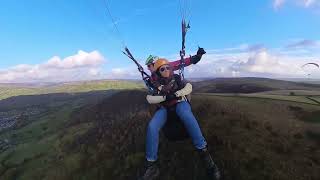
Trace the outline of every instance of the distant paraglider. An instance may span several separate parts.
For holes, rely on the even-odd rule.
[[[308,65],[313,65],[318,67],[319,69],[319,65],[316,63],[307,63],[301,66],[303,68]]]
[[[314,73],[315,69],[319,69],[320,68],[319,64],[315,63],[307,63],[303,65],[300,67],[304,70],[303,71],[307,73],[308,78],[310,78],[310,77],[313,71]]]

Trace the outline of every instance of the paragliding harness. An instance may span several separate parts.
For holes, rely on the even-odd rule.
[[[175,105],[166,107],[167,111],[167,120],[162,130],[166,138],[170,141],[181,141],[187,139],[189,136],[184,125],[178,116],[176,112],[176,103]],[[126,47],[124,52],[123,53],[133,60],[138,67],[138,69],[141,74],[143,80],[150,93],[154,94],[158,89],[152,85],[151,81],[151,77],[146,73],[144,72],[143,68],[135,59],[132,55],[128,48]],[[176,79],[173,80],[176,81]],[[188,103],[190,103],[189,100]]]
[[[174,107],[167,108],[167,121],[162,129],[165,136],[169,141],[182,141],[187,139],[188,137],[189,139],[189,135],[184,125],[178,116],[176,112],[176,106],[172,106]]]
[[[170,141],[181,141],[186,139],[190,137],[186,129],[179,116],[177,115],[176,110],[176,102],[174,105],[167,107],[169,106],[166,107],[167,111],[167,120],[162,130],[166,138]],[[144,72],[143,68],[137,61],[133,56],[127,47],[125,47],[123,53],[132,60],[133,60],[136,65],[138,66],[138,70],[141,74],[143,80],[146,86],[151,94],[155,94],[159,91],[158,90],[152,83],[151,78],[148,74]],[[185,52],[185,38],[187,31],[190,27],[189,22],[187,25],[186,23],[184,19],[183,19],[181,24],[182,26],[182,46],[180,52],[180,61],[179,75],[182,82],[184,79],[184,74],[185,58],[184,60]],[[190,104],[189,100],[186,101]]]
[[[188,138],[189,136],[182,122],[176,113],[176,105],[175,105],[171,107],[167,107],[167,121],[162,130],[163,130],[164,134],[169,141],[175,141],[184,140]],[[143,68],[133,56],[129,49],[125,45],[124,47],[124,51],[121,51],[136,64],[143,80],[150,94],[156,94],[158,93],[158,89],[154,86],[152,82],[152,78],[145,72]],[[180,55],[181,59],[179,73],[181,80],[184,80],[184,74],[185,58],[184,60],[185,52],[185,37],[188,29],[190,28],[189,23],[187,25],[186,23],[183,15],[182,22],[182,46],[180,51]],[[107,2],[105,2],[108,13],[119,36],[121,36],[120,32],[110,11]],[[181,11],[183,11],[182,8]],[[189,100],[188,103],[190,103]],[[124,45],[124,40],[123,43]]]
[[[181,141],[186,139],[189,138],[189,135],[183,123],[180,118],[176,113],[177,101],[172,104],[169,103],[163,106],[167,109],[167,120],[162,130],[166,138],[170,141]],[[176,75],[173,80],[176,82],[174,82],[175,84],[178,80],[178,78],[182,78],[180,76]],[[190,103],[189,101],[186,102]],[[181,96],[180,99],[182,99]]]
[[[178,115],[177,116],[176,109],[176,105],[173,106],[165,108],[167,109],[167,119],[166,123],[162,129],[166,138],[170,141],[180,141],[185,140],[189,138],[189,135],[183,123]],[[190,28],[189,22],[187,25],[185,21],[186,20],[182,20],[182,47],[180,51],[180,55],[181,59],[179,73],[182,82],[184,79],[184,70],[185,62],[184,58],[185,54],[185,38],[187,30]],[[189,100],[187,98],[187,102],[191,105]]]
[[[182,122],[178,116],[176,112],[176,102],[174,105],[170,106],[164,106],[167,110],[167,120],[162,130],[166,138],[170,141],[181,141],[187,139],[189,136]],[[145,85],[148,89],[149,93],[154,94],[158,94],[158,89],[152,84],[151,77],[145,72],[143,68],[137,61],[133,56],[127,47],[125,47],[125,51],[123,51],[124,54],[134,61],[134,63],[138,66],[138,70],[141,74],[141,76],[145,84]],[[176,81],[175,78],[174,81]],[[189,100],[188,103],[190,103]],[[181,79],[181,74],[180,77]]]
[[[138,70],[141,74],[141,76],[149,92],[149,93],[154,94],[156,90],[156,87],[154,87],[151,81],[151,77],[145,72],[143,68],[137,61],[133,56],[127,47],[125,47],[124,51],[122,51],[124,54],[132,60],[133,60],[136,65],[138,66]]]

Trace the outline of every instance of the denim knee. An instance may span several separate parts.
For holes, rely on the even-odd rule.
[[[188,102],[183,101],[183,102],[178,103],[176,109],[177,114],[179,114],[183,115],[187,112],[191,112],[191,108]]]
[[[147,130],[148,132],[152,133],[152,134],[156,132],[156,128],[154,124],[150,122],[148,125]]]

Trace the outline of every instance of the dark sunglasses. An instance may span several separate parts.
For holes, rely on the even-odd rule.
[[[149,69],[152,65],[153,66],[155,65],[153,63],[149,64],[147,66]]]
[[[166,67],[161,67],[160,70],[160,72],[164,72],[166,70],[170,70],[172,68],[169,66],[164,66]]]

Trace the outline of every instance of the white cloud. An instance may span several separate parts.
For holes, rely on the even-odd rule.
[[[233,65],[238,68],[237,70],[241,72],[242,71],[261,74],[267,74],[281,76],[290,76],[294,75],[301,74],[302,71],[299,65],[294,63],[289,63],[284,60],[284,57],[282,57],[270,54],[267,50],[263,50],[257,52],[251,56],[250,56],[246,62],[238,62],[240,63]]]
[[[89,75],[96,76],[100,74],[101,74],[101,70],[100,69],[92,68],[90,69],[89,70]]]
[[[298,77],[305,78],[307,73],[301,68],[302,65],[309,62],[313,62],[320,63],[320,54],[312,54],[308,53],[298,54],[299,53],[291,54],[287,50],[283,53],[283,49],[275,49],[257,48],[257,50],[244,52],[242,51],[234,52],[230,53],[225,51],[225,49],[215,49],[208,52],[214,52],[206,54],[203,58],[198,64],[189,66],[190,67],[185,68],[187,77],[228,77],[251,76],[278,78]],[[312,71],[312,78],[320,78],[320,70],[318,71]]]
[[[237,46],[229,48],[206,50],[207,54],[203,56],[202,60],[195,65],[192,65],[185,68],[185,75],[187,78],[206,77],[235,77],[252,76],[276,78],[298,77],[305,78],[307,74],[301,67],[304,64],[308,62],[315,62],[320,63],[320,54],[309,51],[302,47],[297,50],[296,48],[289,48],[267,49],[263,44],[241,44]],[[132,65],[129,67],[115,68],[111,70],[111,72],[107,74],[107,78],[126,79],[130,79],[134,78],[139,79],[141,78],[136,66]],[[177,55],[173,55],[169,56],[162,56],[167,58],[171,61],[176,60]],[[319,73],[313,72],[312,78],[320,78],[320,70]],[[303,42],[302,40],[290,42],[289,44],[299,43],[298,42]],[[145,67],[144,68],[148,74],[149,73]],[[300,43],[301,44],[309,44],[307,43]]]
[[[129,67],[117,68],[110,69],[112,70],[104,76],[105,78],[112,79],[137,79],[141,78],[141,76],[139,72],[136,67],[132,66]],[[147,69],[145,68],[146,73],[149,73]]]
[[[33,65],[23,64],[18,65],[9,68],[5,70],[0,70],[0,82],[3,83],[31,82],[37,82],[44,81],[49,82],[68,81],[97,78],[101,75],[99,67],[105,62],[105,58],[97,51],[87,52],[79,50],[77,54],[67,57],[63,59],[57,56],[50,58],[47,62],[40,64]]]
[[[211,50],[207,50],[207,52],[212,53],[226,54],[227,53],[244,52],[250,52],[259,50],[264,49],[265,49],[265,46],[262,44],[253,44],[251,45],[244,43],[242,44],[241,44],[235,47],[220,49]]]
[[[274,0],[273,3],[273,5],[274,9],[278,9],[284,4],[286,0]]]
[[[303,0],[303,3],[305,7],[310,7],[315,5],[320,2],[318,1],[320,0]]]
[[[49,61],[42,66],[44,66],[48,68],[60,68],[69,69],[73,68],[91,66],[95,66],[99,65],[104,61],[104,57],[97,51],[95,51],[88,53],[80,50],[76,55],[70,56],[64,59],[59,58],[61,57],[55,56],[48,60]]]
[[[113,75],[115,77],[121,77],[128,76],[129,73],[130,72],[125,69],[119,68],[115,68],[111,70],[111,75]]]
[[[273,6],[275,10],[276,8],[276,10],[280,8],[286,4],[290,4],[297,5],[301,7],[308,8],[319,8],[320,6],[320,0],[273,0]]]
[[[25,64],[21,64],[19,65],[18,65],[14,67],[13,66],[10,70],[14,72],[25,72],[31,70],[33,68],[32,65]]]
[[[304,39],[300,40],[296,40],[292,42],[285,47],[290,48],[304,48],[302,49],[307,48],[320,48],[320,41],[311,40],[307,39]]]
[[[235,47],[219,49],[207,50],[208,54],[204,55],[202,60],[198,63],[185,68],[185,74],[187,78],[202,77],[235,77],[252,76],[276,78],[299,77],[306,77],[307,74],[312,74],[311,78],[320,78],[320,70],[316,71],[308,72],[300,67],[304,64],[310,62],[320,63],[320,53],[319,48],[313,49],[315,42],[319,44],[319,41],[299,39],[289,42],[287,46],[280,48],[267,49],[264,45],[258,44],[253,45],[245,44],[241,44]],[[106,59],[97,51],[89,52],[80,51],[76,54],[65,58],[54,56],[44,63],[35,65],[21,64],[4,70],[0,70],[0,83],[21,82],[52,82],[65,81],[86,80],[107,78],[110,79],[141,79],[141,76],[136,67],[132,62],[126,66],[112,69],[108,72],[103,71],[102,66]],[[168,60],[175,60],[176,55]],[[146,67],[144,67],[145,71],[149,73]]]

